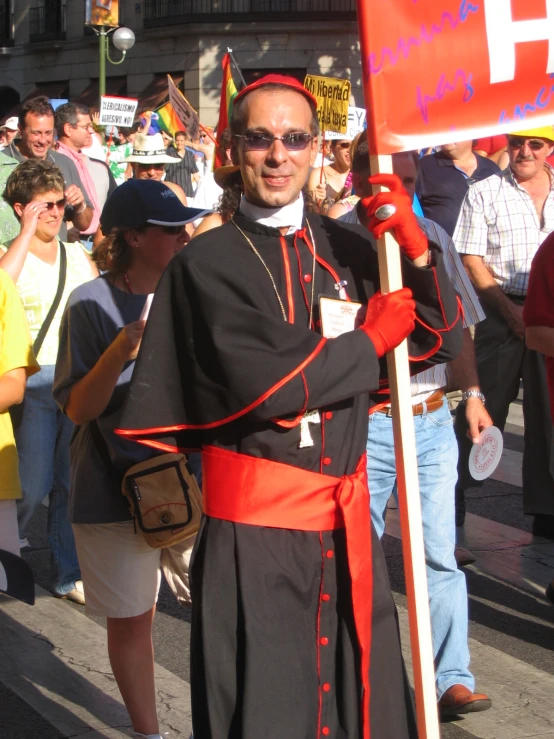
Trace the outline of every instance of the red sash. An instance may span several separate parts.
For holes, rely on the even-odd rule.
[[[308,531],[326,531],[345,528],[346,534],[348,564],[352,582],[353,609],[361,661],[363,739],[370,738],[369,706],[370,688],[369,680],[372,604],[372,564],[370,508],[365,454],[361,457],[354,474],[339,478],[308,471],[289,465],[224,450],[210,446],[203,448],[203,508],[206,516],[240,523],[266,527]]]

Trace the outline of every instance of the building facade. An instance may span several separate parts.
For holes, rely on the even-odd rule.
[[[164,102],[166,91],[166,73],[174,76],[206,126],[215,124],[218,116],[222,58],[228,47],[232,48],[247,82],[269,71],[289,73],[301,78],[307,73],[347,78],[352,82],[354,103],[362,104],[360,57],[355,8],[357,0],[120,0],[120,23],[134,30],[137,42],[121,65],[107,64],[107,93],[139,98],[139,110],[153,109]],[[85,26],[85,0],[0,0],[0,121],[20,102],[31,95],[42,93],[54,98],[77,99],[98,108],[99,43],[95,31]],[[110,42],[109,53],[114,62],[121,58],[121,54]]]

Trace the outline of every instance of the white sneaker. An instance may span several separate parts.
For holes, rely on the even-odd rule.
[[[20,538],[19,541],[20,550],[26,549],[30,549],[30,544],[27,538]]]

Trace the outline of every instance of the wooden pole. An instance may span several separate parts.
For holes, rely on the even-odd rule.
[[[387,361],[393,420],[397,481],[409,618],[419,739],[440,739],[435,682],[435,677],[420,502],[417,459],[412,409],[407,341],[387,355]],[[371,23],[371,13],[376,10],[375,3],[368,0],[357,0],[357,13],[359,28],[370,151],[376,152],[376,143],[372,128],[371,80],[367,61],[370,57],[369,31]],[[377,242],[381,289],[385,293],[400,289],[402,282],[400,250],[392,235],[388,233]],[[370,159],[371,174],[392,173],[392,157],[372,155]]]

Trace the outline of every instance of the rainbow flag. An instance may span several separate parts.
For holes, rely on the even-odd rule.
[[[233,102],[238,92],[232,76],[230,54],[226,53],[223,58],[222,62],[223,76],[220,101],[220,110],[218,122],[216,130],[218,138],[228,128],[231,115]],[[214,163],[214,169],[224,165],[216,148]]]
[[[185,130],[172,105],[169,102],[155,110],[158,115],[158,119],[156,122],[159,131],[164,131],[175,137],[175,132]]]

